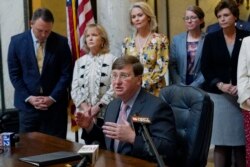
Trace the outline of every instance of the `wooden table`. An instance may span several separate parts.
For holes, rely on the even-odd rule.
[[[0,167],[31,167],[32,165],[18,160],[22,157],[41,154],[53,152],[58,151],[70,151],[77,152],[81,148],[82,144],[76,143],[66,140],[36,132],[31,132],[33,133],[20,134],[20,141],[16,145],[16,146],[8,149],[2,154],[0,154]],[[99,157],[97,161],[93,167],[154,167],[158,166],[154,163],[151,163],[147,161],[127,156],[122,155],[108,151],[104,150],[99,150]],[[53,167],[65,167],[66,163],[62,164],[53,165]]]

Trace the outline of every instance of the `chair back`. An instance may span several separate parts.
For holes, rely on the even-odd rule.
[[[0,133],[5,132],[13,132],[18,133],[19,129],[19,111],[14,109],[14,110],[4,112],[0,114]]]
[[[175,119],[177,133],[177,137],[179,146],[178,153],[179,155],[178,160],[178,167],[205,167],[207,163],[207,159],[210,145],[212,129],[213,117],[213,102],[210,98],[208,94],[201,89],[190,86],[175,85],[171,85],[162,89],[160,93],[160,97],[167,103],[170,105],[173,111]]]

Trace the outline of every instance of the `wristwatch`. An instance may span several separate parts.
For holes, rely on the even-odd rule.
[[[217,84],[219,89],[221,90],[223,86],[224,83],[222,82],[220,82]]]
[[[101,102],[98,106],[101,110],[104,106]]]

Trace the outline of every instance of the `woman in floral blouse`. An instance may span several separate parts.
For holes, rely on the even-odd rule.
[[[166,86],[166,82],[165,77],[169,78],[166,74],[168,71],[168,61],[169,57],[168,56],[169,52],[168,47],[169,43],[167,37],[161,34],[156,33],[155,30],[157,26],[156,18],[152,10],[149,5],[145,2],[137,2],[132,5],[130,12],[130,18],[131,24],[137,31],[131,36],[125,38],[123,43],[122,50],[123,54],[135,56],[139,58],[144,67],[143,82],[143,86],[146,90],[158,97],[160,89]]]
[[[114,93],[111,84],[111,75],[112,65],[115,59],[113,55],[109,53],[109,43],[106,31],[102,26],[95,24],[91,24],[86,27],[84,34],[84,39],[85,49],[87,52],[87,54],[78,59],[75,63],[73,77],[71,95],[74,103],[77,109],[77,111],[81,111],[87,114],[95,115],[99,113],[99,117],[103,116],[105,107],[113,98]]]

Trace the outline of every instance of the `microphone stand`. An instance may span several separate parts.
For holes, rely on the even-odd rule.
[[[159,154],[156,148],[154,143],[153,142],[148,130],[144,123],[141,123],[141,124],[143,131],[144,132],[142,132],[147,144],[148,144],[151,149],[153,152],[157,160],[158,166],[160,167],[164,167],[166,166],[163,161],[161,156]]]
[[[88,160],[86,156],[85,155],[82,159],[75,167],[87,167],[88,163]]]

